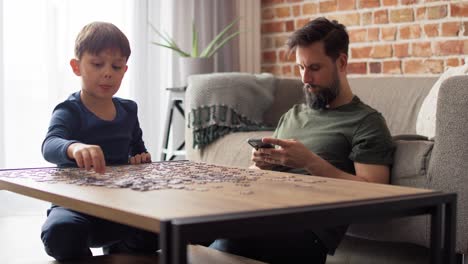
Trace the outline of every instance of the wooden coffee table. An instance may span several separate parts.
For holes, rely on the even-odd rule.
[[[267,233],[300,231],[320,227],[324,228],[353,223],[360,223],[398,217],[420,215],[431,215],[431,263],[442,263],[455,263],[456,194],[390,185],[365,183],[360,182],[268,171],[264,171],[251,182],[217,182],[192,185],[186,185],[184,189],[165,189],[149,191],[136,191],[126,188],[109,188],[102,186],[86,186],[63,182],[38,181],[27,177],[5,177],[12,174],[19,175],[34,174],[39,168],[28,169],[0,170],[0,188],[27,196],[51,202],[58,205],[98,217],[159,233],[162,252],[161,263],[187,263],[187,245],[222,237],[226,238],[243,237]],[[248,175],[254,175],[248,170],[216,166],[219,168]],[[200,163],[186,162],[195,166]]]

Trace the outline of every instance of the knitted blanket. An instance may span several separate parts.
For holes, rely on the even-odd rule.
[[[201,148],[215,140],[231,132],[241,131],[270,130],[275,128],[267,127],[262,124],[264,112],[268,109],[273,101],[276,80],[273,75],[269,74],[227,73],[210,73],[212,74],[191,75],[188,80],[188,87],[186,93],[186,107],[189,109],[187,126],[193,130],[193,148]]]

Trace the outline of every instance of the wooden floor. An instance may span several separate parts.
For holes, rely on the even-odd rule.
[[[40,236],[41,227],[46,218],[46,210],[51,204],[5,191],[0,190],[0,263],[5,264],[59,264],[45,253]],[[189,252],[189,262],[192,264],[207,264],[211,263],[222,264],[259,264],[263,263],[233,255],[226,254],[199,246],[191,246]],[[96,263],[113,264],[128,264],[141,263],[139,264],[159,263],[157,256],[149,257],[127,256],[122,255],[110,256],[102,256],[102,249],[92,249],[94,255],[98,257],[84,261],[65,262],[65,264],[74,264],[83,263],[92,264]]]
[[[5,191],[0,190],[0,263],[9,264],[49,263],[54,259],[50,257],[44,251],[42,242],[40,238],[40,233],[41,227],[46,218],[46,211],[49,207],[50,203],[41,201]],[[92,249],[94,255],[102,255],[102,250],[98,249]]]

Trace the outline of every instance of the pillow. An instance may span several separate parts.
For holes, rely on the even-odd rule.
[[[449,67],[440,77],[435,83],[428,94],[424,100],[422,104],[417,118],[416,125],[416,130],[417,134],[428,137],[431,141],[435,136],[435,126],[437,106],[437,100],[440,87],[443,82],[450,77],[458,75],[468,75],[468,57],[466,57],[464,65],[457,67]]]

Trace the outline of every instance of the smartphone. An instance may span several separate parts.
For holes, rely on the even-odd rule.
[[[257,151],[260,148],[275,148],[275,146],[269,143],[264,143],[263,144],[262,139],[248,139],[248,144],[255,148]]]

